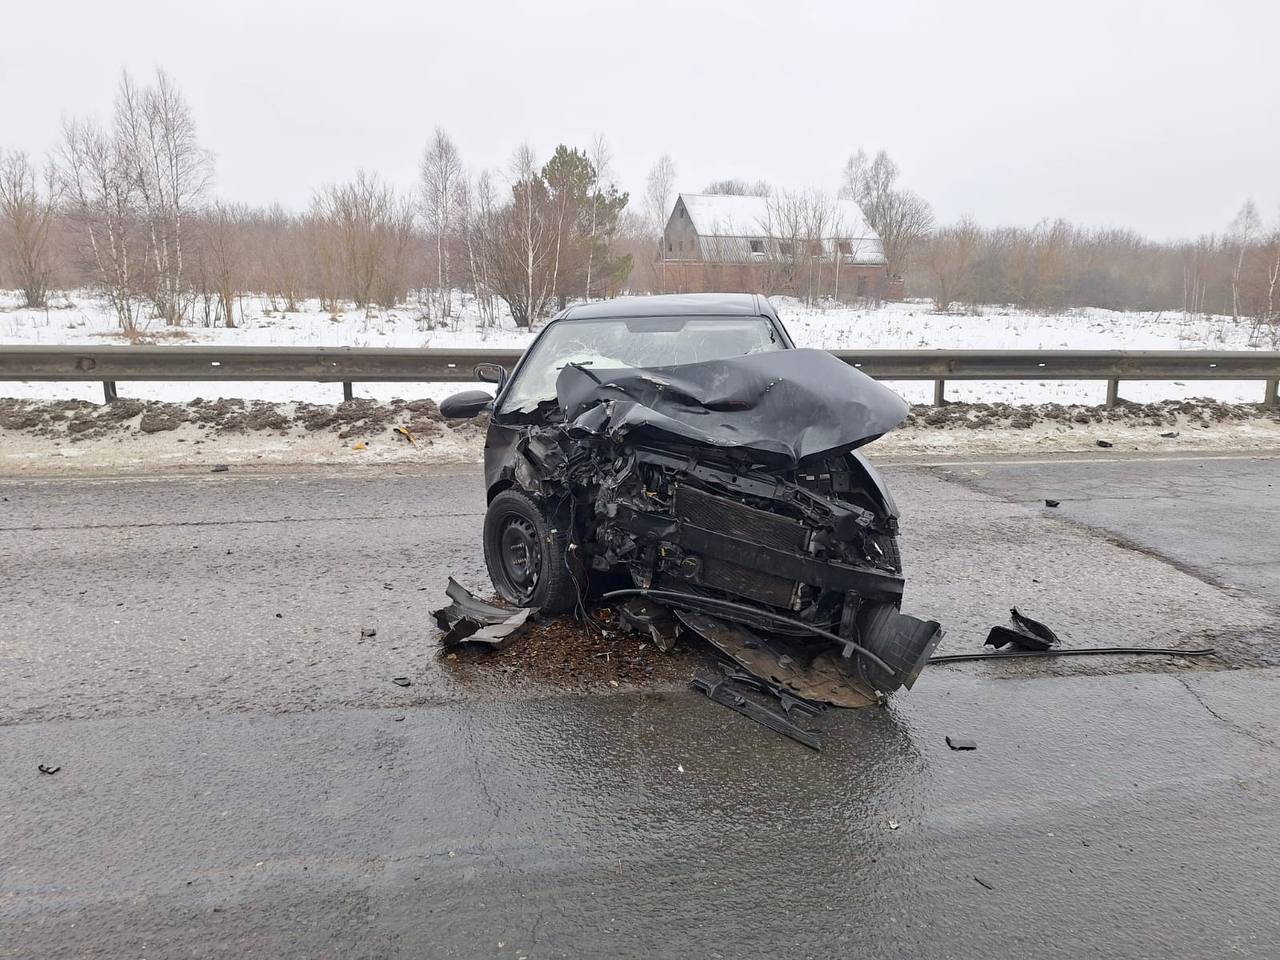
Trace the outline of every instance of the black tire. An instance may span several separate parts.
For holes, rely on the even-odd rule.
[[[520,606],[539,608],[549,613],[563,613],[574,609],[577,603],[577,591],[568,566],[575,561],[568,556],[570,533],[567,522],[556,523],[548,519],[531,499],[520,491],[508,489],[498,494],[489,505],[484,522],[483,547],[486,566],[497,593],[507,601]]]

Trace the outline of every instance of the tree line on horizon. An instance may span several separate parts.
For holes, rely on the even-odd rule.
[[[213,195],[213,155],[199,143],[194,115],[170,76],[159,70],[150,84],[122,75],[110,119],[71,119],[54,156],[39,164],[18,150],[0,150],[0,287],[18,290],[26,306],[44,306],[54,290],[91,289],[108,301],[123,331],[134,331],[145,316],[169,324],[236,325],[241,298],[262,295],[273,309],[292,310],[314,298],[327,310],[414,305],[425,324],[456,324],[459,302],[472,302],[482,324],[493,324],[502,301],[517,325],[528,327],[571,301],[662,290],[659,241],[678,188],[675,162],[665,154],[651,167],[638,205],[615,182],[604,136],[581,148],[562,144],[542,163],[527,144],[517,147],[505,171],[470,170],[446,132],[437,128],[424,150],[418,186],[400,190],[374,172],[360,170],[348,182],[322,186],[305,212],[227,202]],[[1269,330],[1274,342],[1280,325],[1280,218],[1267,224],[1250,200],[1222,233],[1179,242],[1155,242],[1131,230],[1083,228],[1059,219],[1029,227],[983,228],[970,219],[939,225],[927,201],[901,183],[899,168],[883,150],[872,158],[858,150],[844,165],[838,194],[855,199],[882,240],[890,274],[903,277],[909,296],[930,298],[936,311],[973,310],[983,304],[1006,304],[1048,313],[1079,306],[1229,315]],[[812,302],[830,297],[829,288],[814,282],[815,241],[831,237],[835,193],[778,191],[763,181],[728,179],[707,184],[702,191],[769,197],[767,230],[795,252],[766,284]]]

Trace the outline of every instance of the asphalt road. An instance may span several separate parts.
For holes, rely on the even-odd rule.
[[[448,577],[484,584],[476,543],[483,505],[470,468],[418,475],[211,476],[152,480],[0,482],[0,957],[707,957],[1275,956],[1280,936],[1280,646],[1273,460],[1119,461],[890,467],[887,475],[904,510],[909,610],[943,620],[950,650],[974,649],[1012,603],[1050,622],[1074,645],[1216,643],[1223,655],[1211,661],[1111,659],[934,667],[888,707],[825,717],[823,753],[813,754],[681,689],[554,690],[498,674],[488,685],[465,681],[439,661],[427,615]],[[976,752],[950,752],[947,734],[976,738]]]

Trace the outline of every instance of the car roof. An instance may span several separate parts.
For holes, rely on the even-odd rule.
[[[564,320],[682,316],[695,316],[729,318],[752,316],[762,316],[777,319],[777,315],[767,298],[754,294],[730,293],[703,293],[670,295],[630,296],[572,306],[561,312],[555,319]]]

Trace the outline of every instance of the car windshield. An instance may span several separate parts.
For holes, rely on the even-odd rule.
[[[520,371],[504,398],[500,413],[530,412],[541,402],[556,398],[555,384],[560,371],[568,363],[606,369],[653,367],[717,360],[785,348],[773,324],[765,318],[661,317],[558,321],[548,328],[522,363]]]

